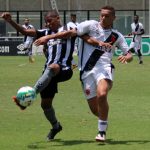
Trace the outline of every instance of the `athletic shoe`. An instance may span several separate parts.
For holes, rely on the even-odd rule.
[[[30,63],[34,63],[35,61],[35,59],[31,56],[29,56],[29,61]]]
[[[26,107],[20,105],[16,97],[17,96],[13,96],[12,98],[16,105],[22,110],[26,109]]]
[[[78,65],[76,64],[72,64],[72,69],[74,69],[78,67]]]
[[[55,135],[61,131],[62,129],[62,127],[59,123],[59,127],[56,129],[54,129],[54,128],[50,130],[49,134],[47,136],[47,141],[50,141],[54,139]]]
[[[140,61],[139,64],[143,64],[143,61]]]
[[[104,131],[99,131],[98,135],[95,137],[96,141],[101,142],[105,142],[106,138],[106,132]]]

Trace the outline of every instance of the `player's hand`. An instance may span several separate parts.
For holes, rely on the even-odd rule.
[[[7,21],[7,22],[11,21],[12,18],[10,13],[6,12],[5,12],[1,14],[1,17]]]
[[[42,37],[40,38],[36,40],[35,40],[34,44],[37,46],[41,45],[45,45],[48,41],[49,40],[45,37]]]
[[[100,41],[99,42],[99,46],[105,47],[106,48],[110,48],[108,49],[112,48],[111,42],[107,43]]]
[[[137,35],[139,33],[135,32],[132,32],[132,35]]]
[[[131,36],[132,34],[133,33],[129,33],[128,36]]]
[[[121,56],[118,57],[118,60],[119,62],[127,64],[127,60],[126,56],[121,55]]]

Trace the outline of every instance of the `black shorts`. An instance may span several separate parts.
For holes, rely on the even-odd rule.
[[[43,99],[49,98],[53,98],[58,91],[57,84],[58,86],[58,82],[63,82],[68,80],[72,77],[73,73],[74,72],[70,69],[64,70],[63,71],[62,66],[58,75],[54,76],[48,85],[44,90],[40,92],[41,98],[45,98]]]

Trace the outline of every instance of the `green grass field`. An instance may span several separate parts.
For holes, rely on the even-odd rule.
[[[19,110],[14,104],[11,99],[12,95],[16,95],[17,90],[21,87],[26,85],[33,86],[36,81],[39,77],[41,73],[45,59],[42,56],[36,57],[36,62],[32,64],[28,62],[28,57],[0,57],[0,150],[30,150],[34,149],[43,150],[149,150],[150,146],[150,72],[150,57],[144,57],[144,64],[139,66],[137,58],[135,55],[133,62],[129,64],[121,64],[117,62],[117,57],[114,57],[113,61],[116,67],[114,87],[109,94],[110,113],[109,114],[109,126],[107,134],[107,141],[105,144],[97,143],[94,139],[97,133],[97,118],[92,115],[82,92],[79,80],[78,70],[74,69],[74,75],[71,80],[59,84],[59,93],[55,96],[54,105],[59,120],[63,126],[63,131],[58,134],[55,140],[50,142],[46,142],[45,138],[51,127],[44,117],[42,110],[40,107],[40,97],[38,96],[34,104],[24,111]]]

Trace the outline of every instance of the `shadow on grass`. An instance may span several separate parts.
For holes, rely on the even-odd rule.
[[[66,140],[57,139],[47,142],[45,141],[41,141],[29,144],[27,147],[30,149],[46,149],[51,143],[51,146],[72,146],[81,144],[94,143],[95,143],[95,141],[85,140]]]
[[[135,143],[138,144],[143,144],[150,143],[150,140],[131,140],[125,141],[121,141],[117,140],[119,141],[116,140],[116,141],[112,139],[107,139],[106,144],[113,145],[131,145]]]
[[[112,139],[107,139],[107,141],[105,143],[101,142],[97,142],[93,140],[68,140],[56,139],[49,142],[43,141],[41,141],[29,144],[27,147],[29,148],[27,149],[45,149],[50,146],[50,145],[55,147],[56,146],[73,146],[83,144],[97,143],[97,144],[102,146],[109,145],[131,145],[136,143],[137,144],[143,144],[150,143],[150,141],[148,140],[135,140],[121,141],[117,140],[119,141],[116,141]]]

